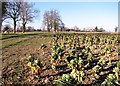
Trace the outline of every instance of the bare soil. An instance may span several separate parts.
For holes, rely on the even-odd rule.
[[[28,36],[29,40],[25,41],[13,46],[10,46],[6,48],[2,49],[2,82],[3,86],[5,84],[25,84],[25,83],[29,84],[33,84],[48,85],[53,84],[53,81],[58,78],[60,78],[62,74],[69,73],[71,72],[71,69],[66,67],[67,64],[66,64],[64,60],[58,62],[58,67],[56,70],[52,70],[51,65],[52,64],[49,58],[49,56],[51,52],[50,48],[51,48],[52,37],[48,37],[32,36]],[[102,56],[97,57],[96,61],[94,61],[93,65],[92,63],[90,67],[86,67],[85,70],[86,75],[87,73],[87,77],[84,77],[84,79],[83,83],[86,84],[91,84],[95,85],[97,83],[101,83],[109,73],[112,73],[112,69],[116,66],[116,63],[119,59],[120,61],[120,57],[118,57],[118,53],[114,52],[112,52],[109,57],[112,63],[103,68],[97,76],[96,76],[92,74],[92,69],[94,65]],[[31,72],[29,67],[27,67],[27,63],[26,58],[31,54],[35,54],[37,58],[38,58],[41,60],[44,67],[43,68],[40,72],[41,78],[39,79],[37,79],[33,77],[35,75],[31,75]],[[41,49],[39,48],[42,43],[46,44],[47,46],[47,50],[46,48],[45,53],[43,56],[43,53]],[[106,62],[108,63],[108,58],[106,58]],[[8,42],[12,40],[12,39],[8,41]]]

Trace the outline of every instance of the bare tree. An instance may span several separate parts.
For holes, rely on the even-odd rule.
[[[44,27],[46,27],[49,33],[50,31],[50,12],[48,11],[46,11],[43,16],[43,23]]]
[[[99,32],[105,32],[105,31],[102,27],[101,29],[100,27]]]
[[[98,31],[98,27],[96,25],[95,30],[97,33]]]
[[[62,26],[63,28],[62,24],[63,26],[64,24],[60,18],[59,12],[56,10],[49,10],[51,11],[46,11],[43,16],[44,16],[43,19],[43,23],[45,28],[46,26],[49,33],[52,29],[55,31],[55,32],[59,30],[58,29]]]
[[[17,21],[20,21],[20,15],[21,11],[20,8],[21,2],[11,1],[13,2],[8,2],[7,6],[6,7],[7,13],[6,14],[7,18],[11,18],[13,21],[14,27],[13,32],[16,33],[16,25]]]
[[[79,27],[75,26],[72,28],[76,31],[80,30],[79,29]]]
[[[4,21],[7,17],[6,18],[7,11],[7,7],[8,3],[6,2],[2,2],[2,21]]]
[[[50,11],[51,15],[52,27],[53,28],[56,33],[59,27],[60,16],[57,10],[52,10]]]
[[[117,32],[118,31],[118,27],[115,27],[115,32]]]
[[[32,22],[35,17],[37,17],[37,13],[38,15],[39,11],[35,9],[33,9],[34,4],[26,2],[22,2],[21,6],[22,10],[21,8],[22,12],[21,11],[22,24],[22,32],[24,33],[26,28],[26,24],[29,22]]]
[[[0,11],[1,9],[0,14],[0,33],[1,31],[2,22],[7,18],[6,15],[7,11],[6,6],[7,8],[7,2],[4,2],[0,1]]]
[[[4,30],[3,28],[3,32],[7,32],[9,34],[10,29],[11,29],[10,25],[5,25]]]
[[[0,11],[0,32],[1,32],[2,20],[2,12]],[[0,10],[3,10],[2,9],[2,2],[0,0]]]
[[[65,29],[65,25],[62,21],[61,19],[59,22],[60,31],[64,31]]]

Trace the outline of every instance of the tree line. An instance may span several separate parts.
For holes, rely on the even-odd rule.
[[[33,20],[39,16],[40,11],[34,8],[34,5],[36,4],[32,3],[23,1],[19,0],[20,1],[16,0],[18,1],[6,2],[1,2],[0,0],[0,7],[1,5],[0,9],[3,11],[0,13],[0,31],[1,33],[1,28],[3,21],[5,21],[7,19],[11,19],[13,22],[13,33],[16,33],[17,29],[16,31],[17,23],[20,22],[21,22],[21,26],[20,28],[23,33],[26,31],[27,31],[26,28],[26,24],[31,23],[29,22],[33,22]],[[70,29],[66,27],[61,18],[59,11],[55,9],[50,9],[52,10],[45,11],[43,17],[43,22],[42,20],[43,24],[42,23],[43,27],[43,31],[45,28],[48,32],[55,31],[53,32],[62,31],[81,31],[76,25],[74,28]],[[93,31],[94,33],[94,31],[97,32],[104,32],[106,31],[102,28],[98,29],[98,27],[96,26]],[[4,28],[4,30],[8,30],[9,29],[8,26]],[[119,31],[118,30],[117,26],[115,29],[115,32]],[[85,31],[84,29],[83,31]]]
[[[36,9],[34,9],[34,6],[35,4],[29,2],[19,1],[5,2],[1,2],[0,0],[1,7],[2,5],[1,9],[2,11],[1,15],[2,14],[0,18],[1,18],[0,21],[1,19],[0,26],[0,30],[1,32],[1,27],[4,20],[9,19],[11,19],[13,22],[14,27],[13,29],[13,33],[16,33],[17,29],[16,31],[17,22],[20,21],[22,22],[22,29],[21,27],[23,34],[26,30],[26,24],[28,24],[28,23],[33,21],[38,15],[39,17],[38,13],[39,15],[40,11]],[[47,29],[48,32],[52,31],[56,31],[54,32],[58,31],[58,29],[62,30],[63,29],[65,24],[63,23],[61,19],[58,11],[54,9],[53,9],[49,11],[45,11],[45,12],[43,16],[43,27]]]

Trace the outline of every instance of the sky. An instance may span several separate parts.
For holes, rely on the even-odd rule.
[[[35,2],[35,8],[39,9],[40,11],[40,17],[36,17],[38,18],[32,23],[29,25],[33,24],[34,27],[39,28],[41,27],[43,19],[43,16],[44,12],[52,9],[56,9],[58,10],[62,20],[65,24],[65,26],[71,28],[75,26],[78,26],[80,28],[95,28],[93,27],[98,26],[98,28],[102,28],[101,27],[108,31],[114,31],[114,29],[117,25],[118,27],[118,3],[116,2]]]
[[[43,19],[43,16],[44,12],[49,10],[54,9],[58,10],[62,20],[66,27],[71,28],[75,26],[78,26],[80,29],[85,28],[93,28],[97,26],[99,27],[97,28],[102,28],[106,30],[107,31],[113,32],[115,27],[118,26],[118,2],[34,2],[35,4],[34,8],[38,9],[39,11],[40,9],[40,13],[39,15],[34,21],[34,22],[27,24],[33,26],[35,27],[33,28],[41,28]]]

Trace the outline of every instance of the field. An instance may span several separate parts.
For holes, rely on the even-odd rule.
[[[114,33],[62,33],[58,33],[36,32],[32,32],[34,33],[16,34],[2,34],[1,37],[0,41],[2,42],[1,48],[2,52],[2,77],[1,77],[3,85],[8,84],[31,84],[50,85],[67,86],[67,85],[76,86],[83,85],[83,84],[96,86],[96,85],[100,86],[101,84],[109,86],[109,83],[111,86],[116,85],[120,85],[120,56],[119,58],[120,53],[120,49],[119,42],[120,42],[119,35]]]

